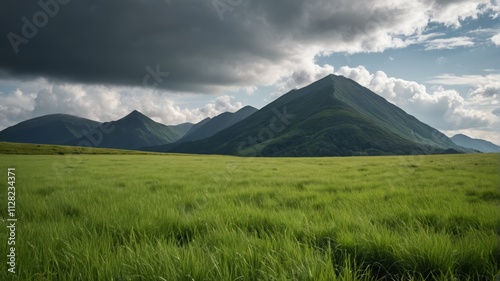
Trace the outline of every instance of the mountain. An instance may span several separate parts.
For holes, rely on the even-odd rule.
[[[186,153],[223,154],[249,156],[309,156],[386,155],[465,152],[464,148],[458,146],[437,130],[423,123],[373,92],[350,79],[341,76],[330,75],[299,90],[292,90],[245,119],[205,139],[192,142],[178,143],[167,146],[167,151]]]
[[[193,123],[186,122],[188,123],[184,123],[177,125],[168,125],[168,127],[172,129],[176,134],[181,136],[185,136],[187,132],[189,132],[194,125]]]
[[[173,128],[156,122],[139,112],[135,110],[126,116],[116,121],[108,122],[102,124],[87,135],[71,141],[66,144],[73,145],[90,146],[108,148],[131,149],[136,149],[148,146],[154,146],[174,142],[181,138],[185,132],[189,129],[190,124],[182,124]]]
[[[477,150],[481,152],[489,153],[492,152],[500,152],[500,146],[494,144],[488,141],[481,139],[474,139],[462,134],[458,134],[454,136],[451,139],[454,143],[463,147],[464,147]]]
[[[191,134],[195,131],[202,127],[204,125],[212,119],[209,116],[201,121],[193,125],[189,130],[184,136],[185,137]]]
[[[31,119],[7,128],[0,132],[0,141],[27,143],[50,144],[64,144],[71,140],[81,137],[88,132],[98,127],[101,123],[87,119],[65,114],[53,114]]]
[[[179,142],[183,142],[194,141],[204,139],[210,137],[219,132],[237,123],[246,118],[257,111],[257,109],[253,107],[249,106],[245,106],[236,112],[232,113],[228,112],[223,113],[211,119],[207,120],[208,119],[202,120],[203,124],[195,129],[187,133]],[[205,122],[203,121],[208,120]]]

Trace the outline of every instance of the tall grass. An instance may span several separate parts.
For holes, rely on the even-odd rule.
[[[3,230],[0,235],[0,251],[5,260],[0,268],[0,280],[493,280],[499,273],[500,248],[498,232],[500,228],[498,154],[469,155],[381,157],[338,158],[245,158],[214,156],[164,155],[80,155],[78,161],[67,161],[67,155],[39,156],[0,155],[2,182],[6,182],[6,167],[17,167],[17,234],[18,274],[12,275],[6,269],[7,233]],[[6,191],[1,194],[1,216],[6,219]]]

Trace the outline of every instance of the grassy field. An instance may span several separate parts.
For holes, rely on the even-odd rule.
[[[4,142],[0,142],[0,154],[33,155],[46,155],[89,154],[94,154],[107,155],[111,154],[130,155],[146,155],[159,154],[155,153],[129,150],[113,149],[86,147],[66,146],[58,145],[36,144],[16,143]]]
[[[7,220],[7,167],[16,167],[16,275],[7,272],[8,234],[4,225],[0,237],[0,280],[424,280],[494,280],[499,273],[500,248],[498,232],[500,228],[499,155],[489,154],[430,156],[328,158],[245,158],[213,156],[164,155],[0,155],[2,187],[0,209],[1,218]]]

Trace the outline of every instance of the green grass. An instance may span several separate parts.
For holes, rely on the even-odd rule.
[[[468,155],[335,158],[246,158],[215,156],[159,155],[0,155],[0,181],[6,186],[7,167],[16,167],[17,194],[17,242],[18,272],[15,276],[7,273],[7,232],[0,231],[1,280],[494,280],[499,273],[500,252],[498,231],[500,227],[499,160],[499,154],[472,154]],[[6,188],[1,193],[0,214],[6,220]]]
[[[0,154],[15,154],[17,155],[21,154],[28,155],[55,155],[78,154],[106,154],[135,155],[139,154],[143,155],[145,154],[150,155],[154,153],[137,151],[131,150],[112,149],[100,148],[88,147],[66,146],[57,145],[37,144],[14,143],[8,142],[0,142]]]

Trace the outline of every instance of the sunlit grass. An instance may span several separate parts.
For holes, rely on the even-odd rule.
[[[385,278],[392,280],[493,280],[499,272],[500,249],[498,245],[500,222],[498,207],[499,202],[499,154],[475,154],[470,155],[379,157],[333,158],[246,158],[216,156],[162,155],[68,155],[38,156],[0,155],[2,182],[6,182],[6,167],[16,167],[18,227],[17,234],[18,274],[13,276],[7,272],[6,262],[2,262],[0,280],[177,280],[375,280]],[[7,253],[7,233],[2,230],[0,239],[2,257]],[[0,211],[5,220],[7,205],[4,191]]]
[[[138,151],[118,149],[113,149],[90,147],[65,146],[61,145],[39,144],[14,143],[10,142],[4,142],[0,141],[0,154],[11,154],[38,155],[63,155],[94,154],[118,154],[122,155],[127,154],[127,155],[138,154],[146,154],[151,155],[155,153]]]

